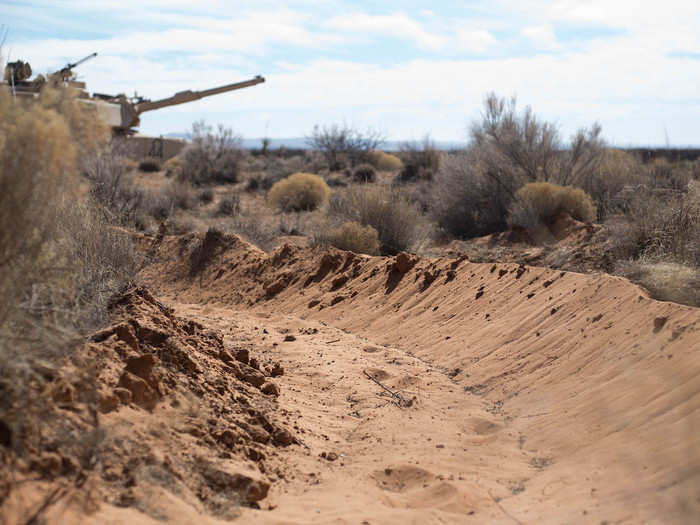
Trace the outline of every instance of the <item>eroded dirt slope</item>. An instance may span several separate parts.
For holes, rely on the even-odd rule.
[[[324,432],[336,450],[348,450],[342,466],[334,461],[320,474],[303,464],[310,478],[274,486],[270,497],[277,502],[274,511],[245,511],[249,519],[276,522],[358,522],[378,523],[483,520],[510,522],[686,521],[699,511],[700,457],[700,310],[652,300],[628,281],[606,275],[585,275],[510,264],[475,264],[463,259],[422,259],[403,254],[393,258],[369,258],[330,249],[283,247],[269,256],[234,237],[167,237],[152,248],[155,262],[146,278],[176,309],[212,323],[254,315],[269,316],[272,324],[288,323],[298,330],[343,330],[337,338],[304,333],[286,345],[261,334],[258,343],[296,373],[281,377],[281,406],[297,411],[313,438],[305,441],[315,459]],[[376,396],[384,391],[364,375],[367,368],[390,389],[415,402],[405,409]],[[353,416],[354,390],[359,400],[373,400]],[[365,436],[366,446],[356,443],[358,428]]]
[[[34,427],[14,439],[26,449],[30,461],[4,464],[0,482],[1,495],[0,524],[33,523],[47,518],[49,523],[183,523],[227,521],[238,516],[242,507],[257,507],[266,499],[271,485],[295,470],[280,458],[297,440],[276,400],[280,390],[276,380],[284,371],[279,364],[258,354],[246,334],[231,323],[217,330],[178,316],[143,287],[125,294],[114,307],[115,324],[92,335],[82,349],[61,367],[39,362],[33,366],[45,376],[46,383],[37,383],[30,392],[37,400],[26,405],[44,411],[33,415]],[[2,422],[4,431],[17,427],[11,418],[28,417],[20,409]],[[0,449],[0,459],[8,459],[4,449]]]

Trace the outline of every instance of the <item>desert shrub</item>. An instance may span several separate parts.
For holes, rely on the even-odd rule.
[[[268,160],[265,170],[267,179],[273,183],[286,177],[294,173],[301,172],[308,172],[306,168],[306,163],[303,156],[299,155],[295,155],[290,157],[275,157]]]
[[[625,277],[647,289],[652,297],[658,300],[670,301],[693,306],[700,306],[700,271],[697,267],[669,262],[657,262],[641,260],[626,260],[617,262],[614,272]]]
[[[194,208],[197,204],[197,196],[193,187],[188,183],[175,179],[173,179],[166,184],[161,191],[165,197],[172,205],[172,207],[187,210]]]
[[[165,176],[168,177],[179,176],[182,169],[182,163],[179,157],[175,156],[167,160],[162,164],[162,169],[165,170]]]
[[[648,185],[654,188],[658,188],[669,189],[679,191],[685,191],[690,181],[694,180],[697,176],[695,170],[696,166],[693,162],[683,161],[671,162],[663,157],[654,159],[643,165],[643,169],[649,180]]]
[[[582,188],[593,188],[600,179],[598,175],[604,150],[600,126],[595,124],[588,129],[583,127],[572,138],[570,144],[564,146],[555,125],[539,120],[528,106],[521,112],[516,111],[516,100],[507,101],[489,93],[486,99],[483,119],[472,123],[470,131],[470,144],[464,152],[445,156],[431,192],[431,213],[442,230],[457,237],[471,237],[506,230],[508,215],[518,190],[528,182],[550,182],[562,185],[575,185]],[[599,193],[609,195],[613,192],[603,186]]]
[[[175,235],[179,235],[191,232],[196,229],[196,222],[190,217],[178,215],[171,215],[164,221],[165,229],[169,234]]]
[[[241,236],[251,243],[263,250],[267,251],[273,248],[280,233],[278,228],[273,221],[268,220],[264,212],[258,211],[251,212],[250,210],[242,208],[238,214],[234,215],[222,222],[221,226],[225,231],[234,233]]]
[[[477,151],[486,174],[512,192],[527,182],[545,181],[559,184],[586,187],[588,179],[594,176],[599,166],[605,145],[600,137],[601,128],[596,122],[589,128],[581,128],[574,135],[568,145],[564,145],[554,124],[540,121],[528,106],[520,114],[516,108],[516,98],[507,101],[490,92],[485,99],[485,109],[482,120],[473,122],[470,129],[471,147]]]
[[[352,177],[356,182],[363,183],[370,183],[375,181],[376,177],[376,173],[372,165],[368,164],[360,164],[353,169],[352,173]]]
[[[201,190],[197,193],[197,197],[201,203],[207,204],[212,202],[214,197],[214,193],[212,189],[210,188],[206,188]]]
[[[232,130],[219,125],[217,131],[200,121],[193,124],[191,135],[191,141],[180,154],[181,168],[179,177],[183,180],[195,185],[214,183],[234,183],[238,181],[241,162],[245,154],[241,147],[241,138],[233,134]]]
[[[161,163],[159,159],[155,158],[146,158],[139,161],[138,165],[138,169],[143,172],[157,172],[161,170]]]
[[[133,214],[129,218],[128,223],[123,216],[119,222],[126,225],[137,225],[141,223],[146,224],[145,216],[152,217],[158,221],[162,221],[168,219],[175,211],[174,201],[166,195],[164,191],[154,191],[142,190],[137,193],[139,197],[138,206]]]
[[[619,212],[624,205],[624,192],[626,187],[644,184],[648,183],[648,177],[644,172],[641,164],[636,157],[624,151],[616,149],[605,149],[602,155],[600,163],[596,172],[582,181],[582,189],[589,194],[596,204],[599,221],[603,221],[608,217]]]
[[[407,142],[401,145],[401,159],[403,167],[399,173],[397,180],[401,182],[407,182],[419,180],[431,180],[438,170],[440,166],[441,152],[430,139],[427,135],[420,144]]]
[[[322,242],[330,244],[342,250],[371,255],[378,255],[380,248],[378,233],[372,226],[365,226],[356,222],[346,222],[340,226],[331,230],[319,239]]]
[[[292,175],[275,183],[267,194],[268,202],[273,206],[283,211],[309,211],[317,208],[326,202],[330,194],[330,189],[325,181],[319,176],[307,173],[300,173],[291,174]]]
[[[381,171],[395,171],[401,169],[402,165],[401,159],[395,155],[390,154],[380,150],[372,150],[367,154],[368,161],[373,167]]]
[[[440,229],[447,234],[460,238],[468,238],[505,230],[507,226],[507,217],[512,195],[509,189],[502,186],[496,179],[489,177],[479,162],[478,155],[473,149],[455,154],[446,155],[438,172],[431,185],[429,204],[429,213]]]
[[[591,199],[583,190],[571,187],[564,187],[544,182],[534,182],[525,185],[517,191],[507,220],[511,226],[518,226],[530,230],[538,229],[544,226],[548,226],[559,214],[566,213],[578,221],[592,222],[596,217],[596,210]]]
[[[369,152],[375,149],[383,140],[382,133],[369,129],[364,133],[346,124],[334,124],[327,126],[320,127],[316,124],[311,134],[306,140],[313,150],[318,151],[324,156],[329,170],[336,171],[368,161]]]
[[[231,216],[239,214],[241,210],[240,199],[238,195],[230,195],[221,199],[217,208],[217,214],[220,215]]]
[[[138,220],[148,202],[147,193],[140,189],[133,180],[133,175],[129,173],[125,161],[124,153],[118,144],[112,143],[84,155],[81,160],[81,167],[83,174],[89,182],[90,193],[95,200],[102,205],[104,210],[109,216],[111,222],[129,226]]]
[[[330,203],[329,214],[334,217],[372,227],[377,231],[380,243],[380,252],[385,255],[393,255],[401,251],[410,250],[415,244],[426,236],[426,226],[420,212],[408,199],[402,192],[383,187],[371,186],[350,187],[342,193],[335,194]]]
[[[691,180],[686,193],[663,191],[643,187],[629,188],[629,195],[625,199],[625,206],[620,214],[611,218],[608,222],[611,232],[611,239],[613,251],[618,259],[660,258],[664,261],[700,265],[700,245],[697,241],[700,237],[700,182]]]
[[[271,178],[263,174],[253,174],[249,176],[245,186],[245,191],[248,192],[264,191],[268,191],[276,181],[272,181]]]
[[[21,441],[33,439],[38,443],[40,420],[37,406],[41,401],[27,394],[29,388],[40,389],[44,379],[33,371],[32,363],[39,359],[47,359],[52,363],[69,356],[77,334],[104,321],[111,298],[130,282],[138,266],[129,236],[105,223],[103,211],[92,204],[79,175],[78,160],[99,146],[103,128],[90,108],[80,104],[70,90],[64,88],[59,94],[46,87],[37,103],[26,106],[12,99],[6,91],[0,90],[0,235],[0,416],[6,433],[9,426],[11,447],[21,453]]]

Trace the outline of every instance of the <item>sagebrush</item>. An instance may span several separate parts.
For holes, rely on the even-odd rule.
[[[293,174],[288,177],[277,182],[273,185],[268,193],[268,202],[274,207],[282,211],[308,211],[313,210],[324,204],[328,199],[331,191],[327,183],[320,177],[313,174],[300,172]]]
[[[321,242],[326,242],[342,250],[351,251],[357,253],[372,255],[378,255],[380,251],[380,245],[379,236],[377,230],[369,225],[364,226],[357,222],[352,221],[344,223],[340,226],[331,230],[325,235],[320,238]]]

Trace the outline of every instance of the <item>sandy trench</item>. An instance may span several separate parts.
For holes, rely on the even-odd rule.
[[[262,510],[243,510],[241,523],[617,523],[690,522],[699,509],[700,453],[698,438],[700,398],[700,314],[697,309],[653,301],[626,280],[603,275],[584,275],[510,264],[490,265],[451,260],[389,259],[336,255],[337,267],[326,269],[327,255],[287,247],[268,257],[238,245],[230,248],[196,279],[184,280],[166,263],[160,270],[172,274],[159,291],[179,313],[221,330],[234,322],[264,352],[268,352],[290,372],[280,379],[280,404],[304,445],[291,450],[286,458],[299,474],[274,484]],[[411,407],[398,407],[364,371],[413,402]],[[338,454],[332,462],[320,455]]]

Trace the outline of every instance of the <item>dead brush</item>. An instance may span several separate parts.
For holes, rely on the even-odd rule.
[[[69,420],[51,412],[43,386],[54,379],[61,364],[76,357],[76,340],[81,334],[105,321],[111,299],[131,282],[139,266],[139,260],[129,237],[104,221],[113,214],[94,202],[79,175],[78,160],[93,153],[102,143],[98,141],[102,128],[88,109],[81,109],[69,92],[55,94],[47,87],[38,104],[28,107],[14,103],[5,91],[0,91],[0,198],[0,436],[6,451],[16,457],[43,451],[46,444],[42,437],[48,423],[55,425]],[[106,198],[120,185],[105,184],[99,189]]]
[[[159,172],[162,168],[161,163],[159,159],[150,157],[151,158],[145,158],[139,161],[138,166],[139,171],[147,173]]]
[[[396,180],[403,183],[424,180],[432,180],[433,176],[438,172],[441,160],[441,153],[429,136],[426,136],[421,143],[412,143],[408,142],[401,145],[400,152],[402,167]]]
[[[377,231],[380,244],[380,252],[384,255],[393,255],[401,251],[406,251],[427,237],[427,227],[426,222],[417,208],[403,193],[389,187],[368,185],[349,188],[336,194],[331,198],[328,212],[330,217],[342,220],[355,222],[365,226],[370,226]]]
[[[206,125],[202,120],[193,124],[191,135],[191,142],[180,154],[180,168],[177,175],[181,180],[186,181],[195,186],[205,184],[215,183],[224,184],[237,182],[241,169],[241,164],[245,156],[245,152],[241,147],[241,139],[232,130],[220,125],[215,132],[211,126]]]

